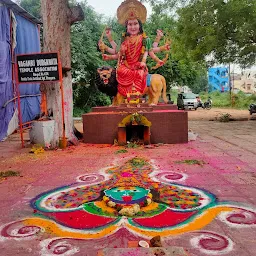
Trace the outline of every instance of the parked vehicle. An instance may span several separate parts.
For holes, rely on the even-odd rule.
[[[204,101],[204,108],[208,110],[210,110],[212,107],[212,101],[210,97],[209,97],[205,103]]]
[[[197,109],[197,98],[196,100],[197,95],[193,93],[180,93],[179,95],[178,93],[177,104],[178,109]]]
[[[196,97],[197,101],[197,108],[202,107],[204,109],[210,110],[212,107],[212,101],[210,97],[208,98],[206,102],[203,103],[200,98],[199,96]]]
[[[256,113],[256,104],[253,103],[249,105],[249,109],[250,115],[253,115],[251,114]]]
[[[201,99],[200,96],[196,96],[197,104],[197,108],[202,107],[204,110],[204,104]]]

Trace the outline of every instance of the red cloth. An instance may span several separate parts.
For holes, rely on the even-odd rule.
[[[117,70],[118,92],[124,96],[132,92],[133,86],[139,93],[143,94],[146,88],[146,79],[148,72],[146,67],[141,69],[139,66],[140,64],[140,58],[143,45],[143,36],[139,35],[135,40],[132,40],[132,37],[127,37],[125,41],[121,44],[121,49],[123,45],[126,48],[125,53],[126,60],[122,60]]]

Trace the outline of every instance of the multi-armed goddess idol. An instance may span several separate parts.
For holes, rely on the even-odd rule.
[[[106,29],[106,36],[108,39],[111,47],[109,47],[103,43],[102,38],[99,42],[99,47],[102,51],[104,60],[117,60],[118,62],[116,72],[116,76],[118,84],[118,91],[119,97],[117,97],[117,104],[122,103],[123,98],[127,97],[127,95],[135,91],[142,95],[146,93],[147,89],[146,83],[148,72],[146,62],[148,55],[157,62],[156,68],[163,65],[166,62],[161,60],[154,54],[161,51],[170,50],[169,42],[158,48],[158,44],[163,34],[160,30],[157,31],[157,35],[154,43],[152,45],[150,40],[143,31],[142,25],[146,20],[147,11],[144,5],[140,2],[136,0],[126,0],[118,7],[117,14],[118,22],[126,27],[126,31],[122,36],[121,45],[119,51],[117,51],[117,45],[112,38],[111,29]],[[103,54],[106,50],[109,54]]]

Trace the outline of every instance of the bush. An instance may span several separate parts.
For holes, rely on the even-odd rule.
[[[177,104],[178,90],[174,89],[171,89],[170,93],[171,95],[171,100],[175,103],[173,104]]]
[[[226,92],[222,93],[218,91],[215,91],[210,93],[206,93],[204,92],[200,93],[200,96],[203,102],[207,100],[209,96],[210,96],[213,102],[213,107],[227,108],[231,108],[232,107],[238,109],[248,109],[248,106],[252,103],[256,103],[256,94],[253,94],[249,96],[243,92],[241,91],[236,94],[232,93],[230,96],[230,92]]]
[[[83,113],[84,114],[86,113],[89,112],[90,109],[84,109],[86,110],[76,107],[74,107],[73,113],[73,117],[81,117]]]
[[[229,122],[231,117],[232,116],[228,113],[224,113],[217,119],[221,122]]]

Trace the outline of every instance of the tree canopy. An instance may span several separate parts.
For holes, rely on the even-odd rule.
[[[108,96],[98,91],[95,86],[95,79],[96,71],[99,66],[103,65],[103,62],[101,58],[101,54],[97,50],[97,43],[100,37],[103,30],[103,26],[101,16],[94,12],[95,11],[84,3],[82,3],[82,7],[86,18],[85,20],[76,24],[72,26],[71,37],[72,61],[73,92],[74,98],[74,104],[76,108],[81,110],[81,112],[85,111],[89,111],[91,107],[96,106],[100,106],[112,103],[111,102]]]
[[[35,17],[39,19],[41,18],[40,7],[41,9],[41,4],[40,0],[21,0],[20,2],[20,6],[26,10]]]
[[[187,6],[178,10],[179,17],[178,24],[178,31],[180,42],[191,52],[191,56],[196,60],[203,60],[207,55],[211,55],[216,62],[223,63],[234,62],[244,66],[250,66],[255,64],[256,56],[256,1],[246,0],[194,0]]]

